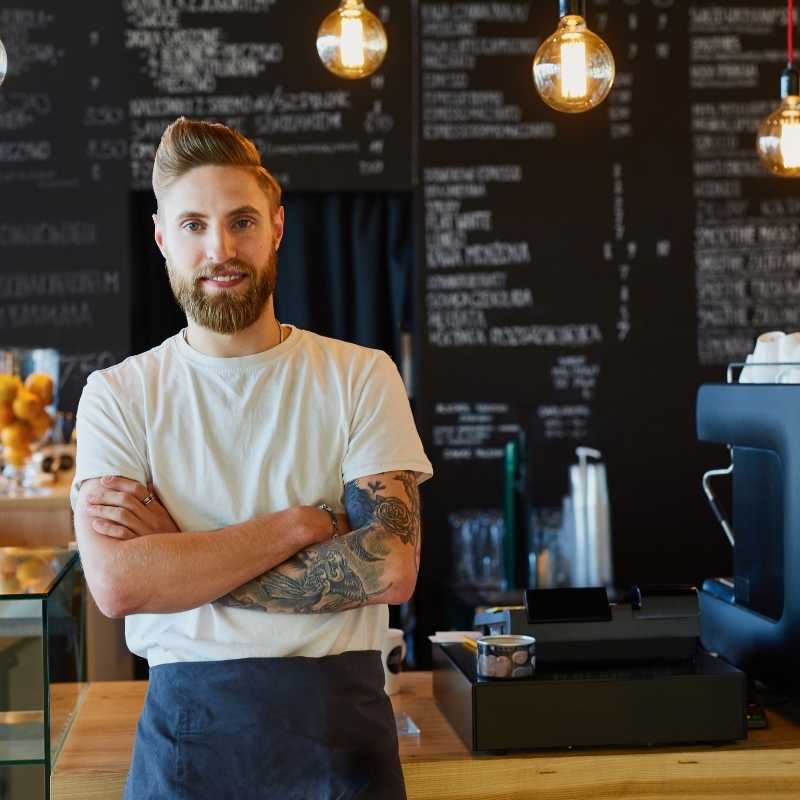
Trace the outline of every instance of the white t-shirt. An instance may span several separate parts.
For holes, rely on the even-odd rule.
[[[210,357],[191,348],[181,332],[155,348],[88,376],[77,413],[78,443],[76,473],[70,498],[74,509],[81,482],[108,474],[124,476],[144,483],[151,480],[181,531],[213,531],[291,506],[327,503],[339,511],[345,482],[389,470],[415,470],[421,483],[433,473],[423,450],[397,368],[385,353],[294,328],[284,342],[266,352],[235,358]],[[302,656],[319,657],[351,650],[381,649],[388,622],[388,607],[379,604],[327,614],[269,613],[211,603],[181,613],[132,615],[125,618],[128,649],[148,659],[151,666],[164,663],[258,657]]]

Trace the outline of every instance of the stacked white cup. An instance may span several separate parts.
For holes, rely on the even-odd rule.
[[[772,331],[760,335],[757,339],[753,353],[747,356],[746,362],[739,379],[739,383],[800,383],[800,332],[794,332],[788,335],[780,331]]]

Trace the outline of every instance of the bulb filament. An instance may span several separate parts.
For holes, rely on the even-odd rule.
[[[793,169],[800,168],[800,124],[794,123],[790,123],[781,125],[780,146],[780,151],[784,167]]]
[[[566,98],[578,98],[585,97],[588,92],[588,78],[586,64],[586,44],[582,41],[562,43],[560,51],[561,59],[561,95]]]
[[[364,37],[363,24],[361,18],[344,17],[341,21],[341,31],[340,44],[342,65],[347,68],[360,68],[364,66]]]

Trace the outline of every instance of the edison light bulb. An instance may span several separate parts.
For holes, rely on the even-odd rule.
[[[609,93],[615,76],[615,65],[612,53],[604,41],[588,29],[582,13],[585,4],[579,0],[560,0],[561,18],[556,32],[542,43],[535,55],[533,65],[533,77],[537,90],[544,101],[555,110],[571,113],[587,111],[601,103]]]
[[[379,19],[365,8],[363,0],[342,0],[338,8],[322,21],[317,36],[317,48],[319,56],[325,67],[338,76],[352,79],[365,77],[377,70],[383,61],[388,47],[387,37],[383,26]]]
[[[2,41],[0,39],[0,84],[1,86],[5,78],[7,70],[7,53]]]
[[[798,84],[798,74],[792,67],[788,67],[781,75],[781,105],[760,124],[757,136],[757,152],[764,166],[774,174],[783,177],[800,177],[800,88]]]

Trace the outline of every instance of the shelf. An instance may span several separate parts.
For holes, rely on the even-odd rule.
[[[31,763],[44,764],[45,759],[44,748],[44,715],[42,711],[9,711],[0,713],[0,765]]]

